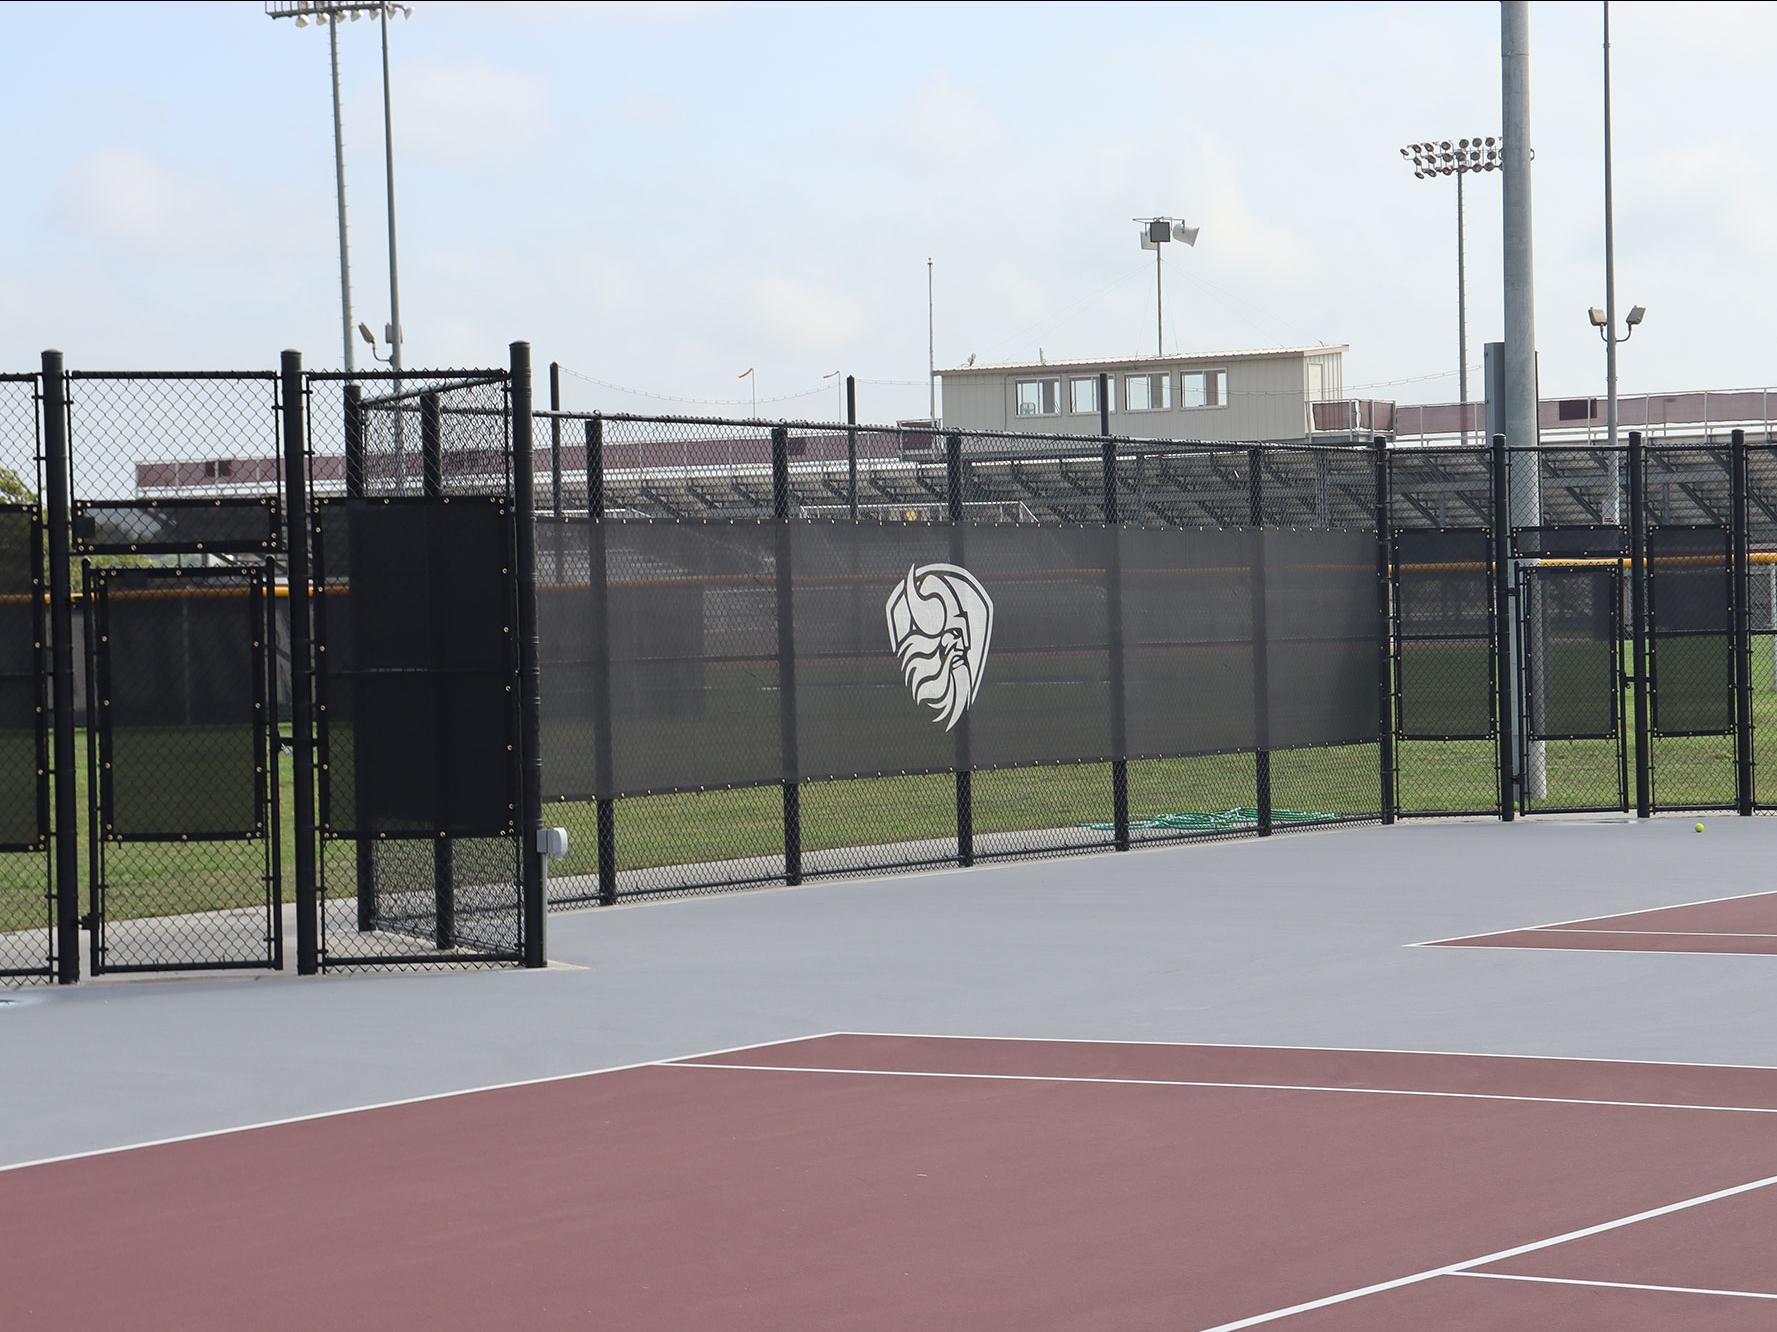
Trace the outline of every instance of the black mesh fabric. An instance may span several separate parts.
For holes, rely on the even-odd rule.
[[[516,724],[511,517],[502,501],[462,499],[349,500],[324,521],[320,550],[324,584],[325,764],[323,826],[333,834],[496,836],[510,831],[517,801]]]
[[[1257,744],[1252,637],[1252,585],[1256,535],[1242,530],[1177,530],[1126,528],[1120,533],[1123,613],[1126,731],[1131,753],[1144,756],[1179,756],[1254,749]]]
[[[1483,529],[1443,531],[1410,530],[1396,536],[1398,735],[1410,739],[1484,739],[1493,736],[1491,535]]]
[[[1588,568],[1541,567],[1526,571],[1526,650],[1529,655],[1529,735],[1536,739],[1612,738],[1617,734],[1619,716],[1616,605],[1620,582],[1615,566]]]
[[[41,824],[38,696],[39,596],[35,581],[38,553],[32,514],[20,510],[0,510],[0,850],[31,848],[38,844],[45,831]]]
[[[614,794],[630,795],[776,781],[782,776],[777,646],[776,531],[771,524],[742,520],[688,524],[617,521],[606,522]]]
[[[589,800],[596,796],[594,653],[597,614],[589,570],[588,546],[594,525],[584,517],[541,520],[538,527],[537,594],[540,688],[539,705],[543,763],[543,796],[545,800]]]
[[[192,571],[173,576],[162,570],[109,570],[102,586],[100,670],[105,833],[118,839],[250,837],[262,830],[264,793],[263,711],[264,681],[255,642],[263,638],[261,593],[254,574],[232,571]]]
[[[275,497],[184,499],[133,501],[85,501],[76,503],[73,514],[75,541],[81,551],[96,553],[148,553],[165,552],[264,553],[278,548],[281,542],[279,508]]]
[[[1582,557],[1608,556],[1626,553],[1628,546],[1627,530],[1620,526],[1592,524],[1563,527],[1539,527],[1519,530],[1513,534],[1514,549],[1522,556]]]
[[[1009,526],[967,526],[962,532],[961,563],[987,591],[994,604],[992,641],[979,691],[967,714],[972,761],[978,767],[1010,766],[1035,761],[1073,761],[1111,757],[1111,715],[1107,571],[1114,531],[1100,527],[1040,528]]]
[[[1268,662],[1269,747],[1279,749],[1374,741],[1378,734],[1378,644],[1375,537],[1358,532],[1268,531],[1263,534]]]
[[[950,528],[925,524],[862,525],[815,523],[791,527],[799,752],[801,775],[810,779],[939,771],[955,766],[958,740],[931,708],[918,705],[903,678],[888,614],[889,600],[902,589],[910,570],[950,562]],[[983,690],[994,688],[999,661],[996,642],[990,642]]]
[[[1726,734],[1734,727],[1730,532],[1715,526],[1655,528],[1648,538],[1652,729],[1666,736]]]

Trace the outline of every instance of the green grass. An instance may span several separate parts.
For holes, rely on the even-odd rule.
[[[630,870],[782,854],[782,804],[778,786],[621,799],[615,809],[619,869]],[[254,905],[261,899],[259,843],[116,843],[106,847],[110,915],[119,919]],[[955,837],[954,781],[948,774],[808,783],[802,791],[804,853]],[[1111,819],[1110,765],[1091,763],[980,772],[974,779],[974,824],[977,837],[1079,826]],[[1130,762],[1130,807],[1132,818],[1235,809],[1256,804],[1253,757],[1239,754]],[[1398,802],[1404,812],[1428,814],[1492,810],[1497,782],[1491,742],[1408,740],[1398,744]],[[1280,752],[1272,756],[1273,802],[1280,808],[1339,814],[1372,812],[1377,804],[1378,774],[1373,746]],[[1665,808],[1730,803],[1733,798],[1732,737],[1655,739],[1653,760],[1656,803]],[[1548,805],[1615,808],[1618,800],[1617,750],[1611,741],[1547,742]],[[39,855],[0,855],[0,931],[37,927],[43,914],[44,858]],[[1772,660],[1768,638],[1755,643],[1757,788],[1761,802],[1777,803],[1777,693],[1770,688]],[[553,871],[560,876],[596,873],[595,806],[587,802],[548,804],[545,819],[571,829],[571,854]],[[286,755],[279,765],[280,836],[285,898],[290,899],[293,849],[291,767]],[[78,739],[77,802],[84,812],[88,797],[84,733]],[[350,857],[330,858],[337,891],[350,895]],[[83,912],[89,848],[84,814],[79,828]]]

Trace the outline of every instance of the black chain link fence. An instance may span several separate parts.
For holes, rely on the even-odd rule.
[[[47,641],[44,586],[45,564],[40,508],[42,476],[38,378],[34,375],[0,375],[0,985],[48,978],[54,966],[54,899],[49,846],[47,707],[44,654]]]

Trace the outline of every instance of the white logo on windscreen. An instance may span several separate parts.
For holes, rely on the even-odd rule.
[[[911,567],[889,596],[886,607],[888,628],[904,681],[917,704],[930,707],[947,731],[953,728],[979,692],[992,633],[993,603],[986,591],[969,571],[947,563]]]

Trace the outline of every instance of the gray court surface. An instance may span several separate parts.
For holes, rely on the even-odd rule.
[[[1606,816],[1593,820],[1419,823],[1031,862],[554,914],[550,918],[550,971],[175,980],[16,992],[0,1008],[0,1164],[491,1084],[660,1059],[819,1032],[856,1031],[1333,1046],[1777,1065],[1777,957],[1407,948],[1412,942],[1773,889],[1777,820],[1708,816],[1705,835],[1677,816],[1639,824]],[[621,1124],[584,1124],[585,1133],[621,1132]]]

